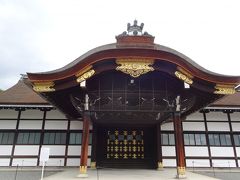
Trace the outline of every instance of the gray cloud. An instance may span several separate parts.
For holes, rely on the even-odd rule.
[[[140,3],[136,0],[116,3],[115,1],[105,0],[100,1],[94,0],[83,1],[75,0],[0,0],[0,89],[5,89],[10,87],[20,79],[20,74],[27,72],[39,72],[51,70],[62,67],[92,48],[105,44],[114,42],[114,36],[126,30],[126,23],[131,22],[136,18],[141,22],[145,23],[145,30],[156,37],[155,42],[168,46],[185,54],[204,67],[215,72],[225,74],[239,74],[239,62],[240,56],[239,51],[240,33],[239,35],[240,28],[239,21],[240,13],[237,2],[227,3],[226,1],[212,0],[213,1],[205,0],[194,2],[190,1],[159,1],[151,0],[147,3]]]
[[[28,71],[37,71],[44,66],[44,62],[41,56],[37,42],[38,35],[40,31],[44,28],[44,23],[45,17],[44,10],[37,1],[19,1],[0,1],[0,10],[2,10],[0,13],[0,60],[1,64],[0,69],[0,88],[5,89],[13,85],[12,81],[16,82],[20,78],[20,74],[24,73]]]

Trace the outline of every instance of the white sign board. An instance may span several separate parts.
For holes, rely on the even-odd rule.
[[[50,148],[41,148],[40,159],[41,162],[45,162],[49,160]]]

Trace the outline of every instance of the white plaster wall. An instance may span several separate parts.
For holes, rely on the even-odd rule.
[[[80,158],[68,158],[67,161],[67,166],[80,166]],[[87,166],[90,166],[91,160],[89,157],[87,161]]]
[[[67,126],[68,122],[66,121],[51,121],[47,120],[46,122],[45,120],[45,129],[52,129],[63,130],[67,129]]]
[[[73,130],[82,130],[83,128],[83,122],[81,121],[74,121],[74,120],[70,122],[70,129]],[[90,124],[89,129],[92,130],[92,124]]]
[[[70,124],[70,129],[73,130],[82,130],[83,126],[83,122],[81,121],[71,121]]]
[[[55,155],[63,155],[64,157],[65,153],[65,145],[43,145],[42,147],[46,148],[50,148],[50,156]]]
[[[91,159],[89,157],[87,161],[87,166],[90,166],[91,162]]]
[[[187,147],[186,145],[185,147],[185,156],[199,156],[204,157],[204,156],[208,157],[209,156],[208,151],[208,147],[196,146],[192,147],[192,146]]]
[[[1,109],[0,112],[1,117],[0,118],[2,119],[6,118],[17,119],[18,115],[18,111],[13,110],[9,109]]]
[[[212,157],[216,156],[217,157],[234,157],[234,154],[233,147],[210,147]]]
[[[47,111],[46,115],[46,119],[66,119],[65,115],[59,111],[57,110],[50,110],[52,111]]]
[[[213,166],[216,167],[236,167],[236,161],[234,160],[212,160]]]
[[[232,126],[232,130],[235,131],[240,131],[240,123],[234,123],[233,121]]]
[[[205,160],[202,159],[186,159],[186,166],[189,167],[210,167],[210,161],[208,160],[203,159]]]
[[[169,123],[165,123],[161,125],[161,130],[174,130],[173,122],[167,122]]]
[[[90,130],[94,129],[93,128],[92,124],[90,124],[89,129]]]
[[[175,147],[176,146],[162,146],[162,156],[174,156],[175,157],[176,156]]]
[[[229,124],[228,122],[207,122],[208,130],[209,131],[230,131]]]
[[[22,111],[21,114],[21,119],[43,119],[43,116],[44,112],[39,110],[24,110],[26,111]]]
[[[12,147],[12,145],[0,145],[0,156],[3,155],[11,155]],[[1,162],[1,158],[0,160]]]
[[[80,158],[68,158],[67,161],[67,166],[80,166]]]
[[[16,129],[16,126],[17,120],[0,120],[0,129]]]
[[[228,118],[226,113],[220,112],[208,112],[210,113],[206,113],[206,117],[207,121],[228,121]]]
[[[1,158],[0,161],[0,166],[9,166],[10,160],[10,158]]]
[[[163,167],[176,167],[176,159],[163,159]]]
[[[205,131],[205,127],[204,122],[188,122],[185,121],[181,124],[183,124],[183,130],[186,131]]]
[[[240,112],[233,112],[235,113],[230,113],[231,121],[240,121]]]
[[[238,157],[240,157],[240,147],[236,147],[237,158]]]
[[[81,152],[81,146],[73,146],[69,145],[68,148],[68,155],[75,155],[80,156]]]
[[[80,156],[81,154],[81,146],[75,146],[71,145],[73,146],[69,145],[68,148],[68,155],[73,155]],[[91,146],[88,146],[88,156],[92,155],[91,154]]]
[[[18,166],[16,165],[21,166],[37,166],[37,158],[14,158],[12,164],[12,166]]]
[[[186,120],[203,120],[204,121],[203,113],[195,112],[197,113],[194,113],[186,117]]]
[[[24,155],[28,156],[29,154],[29,156],[34,155],[38,155],[39,147],[39,145],[17,145],[15,146],[14,155]]]
[[[91,156],[91,148],[93,147],[89,146],[88,147],[88,156]]]
[[[50,159],[46,162],[46,166],[64,166],[64,158],[48,158]],[[42,165],[41,161],[40,164],[41,165]]]
[[[41,129],[42,127],[42,120],[20,120],[19,127],[19,129]]]

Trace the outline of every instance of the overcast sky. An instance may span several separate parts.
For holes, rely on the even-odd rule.
[[[127,0],[116,1],[112,0],[61,0],[0,0],[0,89],[6,89],[14,85],[19,79],[21,74],[28,72],[40,72],[52,70],[59,68],[69,63],[92,48],[106,44],[115,42],[115,36],[126,30],[126,26],[128,22],[132,23],[135,18],[140,23],[145,23],[144,30],[155,36],[155,43],[167,46],[176,50],[184,54],[192,59],[205,68],[214,72],[230,75],[240,75],[240,0],[167,0],[163,1],[159,0],[154,1],[152,0],[143,1]]]

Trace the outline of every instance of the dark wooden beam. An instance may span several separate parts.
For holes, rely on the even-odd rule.
[[[97,124],[95,123],[91,124],[93,125],[92,136],[92,140],[91,155],[91,168],[94,169],[96,168],[96,165],[97,161],[96,163],[97,155]]]
[[[21,116],[22,111],[20,108],[18,111],[17,121],[14,135],[14,139],[12,148],[10,162],[9,161],[9,166],[12,166],[13,162],[14,153],[15,151],[15,147],[17,143],[18,132]]]
[[[157,166],[158,170],[162,170],[163,166],[162,150],[161,143],[162,145],[161,140],[161,124],[158,123],[157,126],[157,134],[156,132],[157,136]]]
[[[41,131],[40,142],[38,154],[37,162],[37,166],[40,166],[40,156],[41,150],[43,143],[44,137],[44,133],[46,118],[47,110],[44,110],[43,113],[43,117]]]
[[[230,132],[231,140],[233,148],[234,154],[236,165],[236,167],[239,167],[238,159],[236,145],[234,140],[234,136],[233,131],[231,119],[230,112],[227,112],[227,115],[229,124]]]
[[[203,112],[204,121],[206,136],[206,141],[208,149],[209,160],[210,166],[211,167],[213,167],[212,158],[210,145],[208,133],[207,119],[206,114],[208,112]]]
[[[69,145],[70,143],[69,144],[70,138],[70,130],[71,120],[70,119],[66,120],[68,121],[67,128],[66,142],[65,153],[64,162],[64,166],[67,166],[68,154]]]

